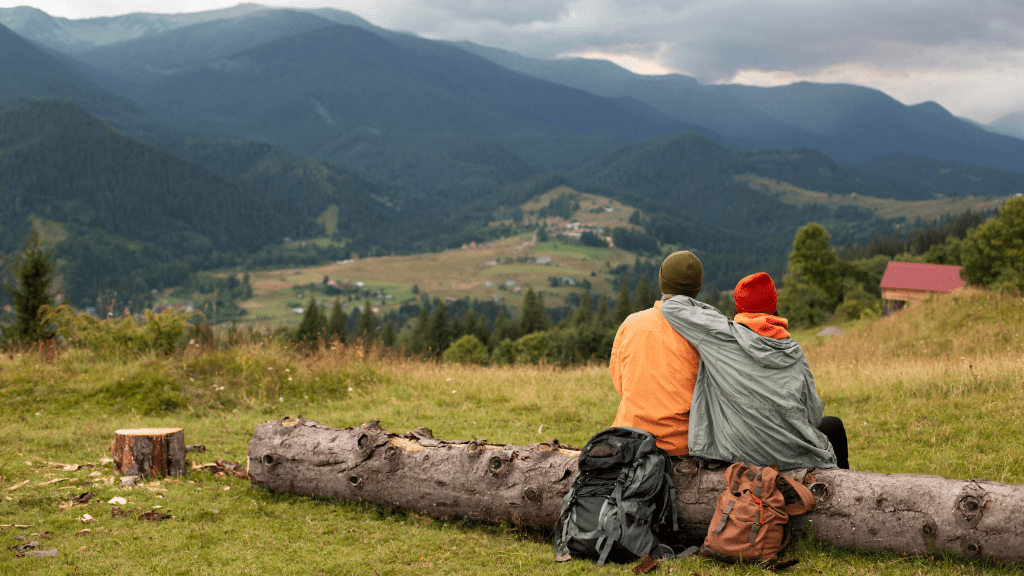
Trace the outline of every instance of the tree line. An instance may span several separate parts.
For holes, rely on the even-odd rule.
[[[311,296],[298,329],[280,329],[276,334],[309,350],[336,344],[386,347],[410,355],[446,361],[502,364],[524,362],[565,364],[608,359],[617,328],[630,313],[649,308],[660,295],[656,279],[660,260],[638,258],[634,263],[610,270],[620,288],[616,299],[584,290],[575,307],[546,308],[542,293],[529,289],[518,317],[507,306],[464,300],[446,303],[419,293],[417,302],[405,302],[399,309],[380,316],[369,299],[347,316],[336,299],[329,312]],[[1024,195],[1009,199],[997,213],[986,219],[969,214],[948,218],[897,241],[880,237],[864,245],[836,248],[826,227],[811,221],[797,231],[781,283],[778,311],[796,326],[817,324],[837,315],[854,318],[880,314],[879,282],[887,264],[891,259],[962,265],[961,275],[969,284],[995,290],[1024,291]],[[30,233],[24,249],[14,260],[6,259],[4,288],[13,303],[0,320],[0,344],[21,346],[54,339],[60,324],[39,311],[54,310],[56,295],[53,253],[45,249],[36,231]],[[216,279],[193,277],[189,290],[242,297],[251,289],[245,276]],[[731,315],[731,294],[711,288],[700,297]],[[194,323],[193,333],[200,334],[201,323]],[[705,260],[705,267],[716,265],[712,259]],[[164,334],[161,349],[167,348]]]

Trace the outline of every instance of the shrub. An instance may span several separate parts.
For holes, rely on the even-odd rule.
[[[466,364],[486,364],[489,357],[489,353],[487,347],[474,335],[468,334],[459,338],[446,349],[442,355],[442,360],[446,362],[452,362]]]
[[[157,314],[147,309],[141,322],[127,314],[118,319],[99,320],[84,313],[77,313],[68,305],[54,307],[43,307],[40,313],[46,323],[55,327],[55,333],[66,345],[86,348],[100,355],[122,357],[151,351],[168,355],[183,347],[190,314],[173,310],[167,310]]]
[[[492,354],[491,359],[492,363],[499,364],[513,364],[516,359],[516,347],[514,342],[509,338],[504,338],[496,347]]]

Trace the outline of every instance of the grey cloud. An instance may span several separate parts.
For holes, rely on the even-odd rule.
[[[651,46],[650,53],[658,52],[663,64],[688,72],[709,83],[729,78],[741,69],[782,70],[807,73],[850,61],[868,65],[895,66],[947,62],[951,55],[985,54],[1024,47],[1024,6],[1014,2],[983,0],[961,4],[937,0],[910,2],[773,2],[743,0],[729,1],[611,0],[587,4],[600,7],[608,24],[602,29],[590,28],[585,41],[591,49],[614,49],[619,46]],[[555,47],[581,41],[577,31],[561,37],[553,30],[545,45]]]
[[[556,22],[565,11],[569,2],[564,0],[437,0],[429,4],[439,12],[449,14],[451,19],[466,22],[491,21],[510,26],[518,26],[539,22]]]

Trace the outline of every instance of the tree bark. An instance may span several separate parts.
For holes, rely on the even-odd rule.
[[[496,522],[504,521],[532,529],[551,530],[560,512],[561,502],[576,475],[578,451],[553,441],[525,446],[504,445],[482,441],[435,440],[425,427],[403,435],[386,432],[374,421],[353,428],[337,429],[299,418],[286,418],[258,425],[249,444],[249,474],[253,485],[347,502],[363,500],[438,517],[459,517]],[[797,522],[797,529],[842,547],[916,555],[949,552],[972,558],[988,558],[1011,563],[1024,562],[1024,486],[979,480],[958,481],[935,476],[869,473],[835,469],[785,470],[785,474],[809,485],[817,500],[814,510]],[[680,520],[685,535],[699,540],[706,534],[719,494],[724,490],[721,469],[698,468],[695,462],[684,458],[674,469]]]
[[[184,431],[180,428],[145,428],[143,429],[127,429],[117,430],[111,448],[115,469],[122,475],[149,477],[181,476],[187,471],[185,456]]]

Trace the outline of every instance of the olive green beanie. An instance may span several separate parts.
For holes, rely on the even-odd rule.
[[[664,260],[659,273],[659,285],[662,293],[670,295],[683,295],[694,298],[699,294],[702,284],[702,265],[699,259],[690,251],[679,251],[670,255]]]

